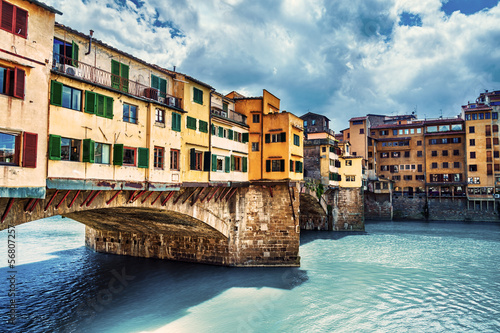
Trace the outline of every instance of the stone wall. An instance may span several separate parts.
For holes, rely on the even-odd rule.
[[[364,196],[362,188],[339,188],[338,195],[337,207],[334,207],[334,230],[343,231],[341,230],[363,231],[365,230],[364,225]]]
[[[369,192],[364,193],[365,200],[365,204],[364,208],[365,214],[365,219],[376,220],[392,220],[393,216],[393,207],[390,198],[390,194],[377,194]]]
[[[393,196],[392,203],[393,201],[393,219],[402,219],[421,220],[426,218],[425,197],[413,197],[413,198],[401,196]]]

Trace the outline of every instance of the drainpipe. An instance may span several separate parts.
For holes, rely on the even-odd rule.
[[[92,30],[90,30],[89,42],[89,46],[88,50],[85,54],[85,55],[89,55],[91,52],[92,39],[94,31]]]
[[[264,127],[263,125],[264,121],[264,94],[262,98],[261,117],[261,128],[260,139],[261,147],[260,151],[261,159],[261,180],[263,179],[264,167],[265,161],[263,160],[264,140],[264,136],[265,136],[263,131]]]
[[[211,106],[211,102],[212,94],[215,90],[216,89],[212,89],[210,92],[209,101],[209,119],[208,126],[209,142],[210,162],[212,162],[213,161],[212,156],[212,147],[211,143],[212,131],[212,125]],[[210,185],[211,178],[213,166],[210,168],[209,169],[208,182],[209,184],[207,185]],[[175,70],[175,65],[174,67],[174,72]]]

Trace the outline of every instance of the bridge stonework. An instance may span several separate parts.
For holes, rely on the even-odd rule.
[[[261,182],[241,187],[182,187],[174,191],[118,190],[63,190],[49,189],[45,199],[0,198],[0,212],[3,212],[0,230],[13,226],[47,217],[58,215],[69,217],[86,225],[85,245],[98,252],[144,257],[196,262],[232,266],[300,266],[299,249],[300,236],[299,219],[299,184],[294,182]]]

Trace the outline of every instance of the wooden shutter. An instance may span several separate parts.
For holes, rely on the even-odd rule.
[[[266,172],[271,172],[271,160],[266,160]]]
[[[13,96],[22,99],[24,99],[25,81],[25,71],[19,68],[15,68],[14,89],[14,91]]]
[[[216,135],[216,128],[212,123],[211,125],[211,131],[212,135]]]
[[[281,134],[280,132],[280,142],[286,142],[286,132],[282,132]]]
[[[235,141],[238,141],[238,132],[236,131],[234,131],[233,136],[233,138],[231,138]]]
[[[168,82],[164,79],[160,78],[159,80],[159,84],[160,96],[165,97],[166,97],[167,83]]]
[[[28,12],[24,10],[17,7],[16,8],[16,13],[15,17],[16,17],[14,33],[23,37],[26,38],[27,34],[27,24]]]
[[[228,139],[233,140],[234,131],[230,129],[228,131]]]
[[[120,87],[120,63],[112,59],[111,62],[111,78],[112,88],[117,89],[121,88]]]
[[[228,156],[226,156],[224,157],[225,161],[225,172],[228,173],[230,172],[230,162],[231,164],[230,157]]]
[[[23,156],[22,165],[23,167],[36,168],[37,156],[37,134],[33,133],[23,132]]]
[[[187,117],[187,128],[196,130],[196,119],[192,117],[188,116]]]
[[[97,107],[97,94],[89,91],[85,91],[85,111],[86,113],[95,114]]]
[[[300,171],[300,161],[295,161],[295,172],[299,173]]]
[[[218,135],[219,137],[223,137],[223,131],[224,131],[223,127],[220,127],[219,125],[218,131]]]
[[[155,75],[151,74],[151,87],[157,89],[159,89],[159,77],[158,77]]]
[[[248,143],[249,139],[249,133],[242,133],[242,142],[244,143]]]
[[[141,168],[148,168],[149,166],[149,148],[138,148],[138,167]]]
[[[72,60],[72,66],[77,67],[78,67],[79,61],[79,45],[73,41],[72,42],[72,56],[71,54]]]
[[[231,155],[231,171],[234,171],[235,169],[235,156],[233,155]]]
[[[268,133],[269,134],[265,134],[265,143],[270,143],[270,134]]]
[[[206,172],[210,171],[210,170],[211,153],[208,151],[207,151],[205,152],[204,153],[204,160],[203,171],[207,171]]]
[[[190,170],[196,170],[196,153],[195,148],[191,148],[190,151]]]
[[[290,160],[290,172],[293,172],[294,170],[294,161],[292,160]]]
[[[213,154],[212,155],[212,171],[215,172],[217,171],[217,155]]]
[[[113,165],[119,165],[119,166],[123,165],[124,147],[124,145],[122,144],[114,144],[113,149]]]
[[[49,137],[49,159],[54,160],[61,160],[61,136],[51,134]]]
[[[181,129],[181,117],[180,115],[176,113],[172,113],[172,130],[176,131],[180,131]]]
[[[58,106],[62,106],[62,96],[63,84],[59,82],[55,81],[51,81],[51,91],[50,95],[51,99],[51,104]]]
[[[120,64],[121,84],[121,90],[125,92],[128,92],[129,80],[129,66],[124,64]]]
[[[83,142],[83,148],[82,161],[85,162],[94,163],[95,149],[95,142],[90,139],[84,139]]]
[[[280,161],[280,171],[283,172],[285,171],[285,160],[283,159],[281,160]]]
[[[199,128],[200,132],[207,133],[208,133],[208,123],[204,121],[200,120],[199,121]]]
[[[14,32],[13,31],[14,6],[2,0],[1,5],[1,20],[0,27],[10,32]]]
[[[105,99],[105,117],[111,119],[113,119],[113,105],[114,99],[111,97],[106,96]]]
[[[97,94],[97,106],[96,115],[104,117],[105,115],[105,96],[100,94]]]
[[[247,163],[248,165],[247,158],[248,157],[242,157],[242,172],[247,172],[247,167],[248,169]]]

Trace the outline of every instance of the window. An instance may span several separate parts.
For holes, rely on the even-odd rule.
[[[477,170],[477,165],[469,165],[469,171],[474,172],[478,171]]]
[[[442,152],[442,156],[448,156],[448,150],[443,150]]]
[[[56,105],[75,110],[81,111],[81,107],[82,91],[77,89],[72,88],[61,83],[56,81],[51,81],[51,104]]]
[[[431,156],[437,156],[437,151],[431,151]]]
[[[473,126],[469,126],[469,133],[475,133],[475,127]]]
[[[176,149],[171,149],[170,152],[170,169],[173,170],[180,170],[179,158],[180,154],[180,150]]]
[[[1,21],[0,28],[7,31],[19,36],[26,38],[27,36],[27,26],[28,12],[18,7],[4,1],[1,1]]]
[[[397,175],[399,176],[392,176],[392,180],[395,181],[400,181],[401,177],[402,176]]]
[[[449,163],[447,162],[443,162],[442,167],[445,168],[449,168]]]
[[[484,118],[484,113],[478,113],[478,118],[481,120],[485,119]]]
[[[461,143],[461,138],[457,138],[459,137],[456,138],[452,138],[452,143]]]
[[[268,143],[273,142],[271,143],[278,142],[286,142],[286,132],[281,132],[283,133],[269,134],[271,133],[265,134],[265,142]]]
[[[284,160],[271,160],[271,171],[274,172],[279,172],[284,171]]]
[[[359,132],[359,134],[364,134],[364,129],[360,129]]]
[[[352,160],[346,160],[345,163],[346,166],[352,166]]]
[[[407,158],[411,157],[410,156],[410,151],[405,151],[404,153],[404,157]]]
[[[255,123],[260,123],[260,115],[258,114],[253,114],[252,119],[254,124]]]
[[[199,151],[196,151],[195,148],[191,148],[190,151],[190,170],[194,170],[201,171],[203,170],[203,152]]]
[[[498,112],[492,112],[492,119],[498,119]]]
[[[154,168],[163,169],[164,167],[164,148],[155,146],[154,149]]]
[[[373,157],[373,153],[372,152],[368,152],[368,158],[372,158]]]
[[[157,89],[160,97],[166,98],[167,84],[167,83],[166,79],[161,78],[155,75],[151,74],[151,87]],[[149,96],[152,98],[157,100],[156,96]]]
[[[471,120],[471,115],[470,114],[466,114],[466,120]]]
[[[180,132],[181,130],[181,115],[177,113],[173,112],[172,115],[172,130],[175,131]]]
[[[402,135],[403,133],[403,129],[399,129],[399,134]]]
[[[418,165],[417,166],[417,170],[418,172],[422,172],[422,165],[420,164]]]
[[[363,121],[361,120],[357,120],[359,121],[353,121],[352,124],[355,125],[362,125],[363,123]]]
[[[379,135],[382,136],[388,135],[389,131],[388,133],[388,130],[381,130],[383,131],[379,131]]]
[[[300,139],[299,135],[294,134],[294,145],[299,146],[300,146]]]
[[[394,158],[399,158],[400,156],[400,152],[391,152],[391,157]]]
[[[423,156],[423,152],[421,151],[417,151],[417,157],[422,157]]]
[[[111,84],[112,88],[123,91],[124,92],[128,92],[129,76],[129,66],[112,59],[111,62]]]
[[[460,154],[459,150],[453,150],[453,155],[455,156],[459,156]]]
[[[438,167],[438,163],[437,162],[433,162],[431,166],[431,168],[435,169],[436,168]]]
[[[477,114],[475,113],[473,114],[472,115],[472,120],[477,120]]]
[[[430,139],[429,142],[430,145],[434,145],[437,144],[437,139]]]
[[[109,144],[99,143],[96,142],[94,146],[95,149],[94,154],[94,161],[95,163],[104,164],[110,164],[110,155],[111,147]]]
[[[470,157],[471,159],[475,159],[476,157],[476,152],[470,152]]]
[[[398,132],[395,128],[393,131],[393,136],[397,136]]]
[[[133,105],[131,105],[124,103],[123,106],[123,121],[126,122],[137,124],[137,107]]]
[[[382,152],[381,154],[380,152],[380,157],[383,158],[388,158],[389,156],[390,155],[386,152]]]
[[[0,66],[0,94],[4,94],[18,98],[24,99],[25,79],[25,73],[23,69],[17,68],[8,68]]]
[[[189,130],[190,129],[196,130],[197,126],[197,122],[195,118],[188,116],[187,117],[186,122],[186,126]]]
[[[219,156],[212,154],[212,171],[224,172],[225,171],[224,167],[224,162],[226,158],[225,156]],[[226,171],[227,173],[228,171],[228,170]]]
[[[123,165],[131,166],[135,166],[136,164],[136,148],[124,147],[123,152]]]
[[[208,122],[201,120],[199,120],[199,131],[203,133],[208,133]]]
[[[252,142],[252,151],[259,151],[259,142]]]
[[[500,152],[498,151],[494,151],[494,158],[499,158],[500,156]]]
[[[156,123],[160,123],[164,124],[165,122],[165,111],[161,109],[157,108],[156,107],[155,114],[155,121]]]
[[[79,45],[73,41],[70,43],[54,38],[53,49],[53,58],[55,63],[60,64],[64,64],[73,66],[78,68],[79,50]]]
[[[231,170],[234,171],[243,171],[242,166],[242,157],[238,156],[231,155]]]
[[[195,87],[193,87],[193,101],[196,103],[203,105],[203,91]]]
[[[389,166],[387,165],[381,165],[380,170],[383,171],[389,171]]]
[[[61,138],[61,160],[72,161],[80,161],[80,154],[81,140],[72,139],[68,138]]]
[[[454,162],[454,168],[460,168],[460,162]]]
[[[415,177],[415,181],[416,180],[422,181],[425,180],[424,175],[416,175]]]
[[[353,175],[346,175],[346,181],[349,182],[354,182],[355,180],[355,176]]]
[[[475,146],[475,139],[470,139],[469,144],[471,146]]]
[[[19,165],[20,145],[20,134],[2,133],[0,131],[0,165]]]
[[[326,152],[326,147],[320,147],[322,148],[322,152]]]
[[[113,119],[113,102],[114,102],[113,98],[99,94],[89,91],[85,91],[85,112],[87,113],[94,114],[111,119]]]
[[[413,177],[411,176],[413,175],[406,175],[402,178],[406,181],[411,181]]]
[[[422,146],[422,141],[420,140],[417,141],[417,146]]]

